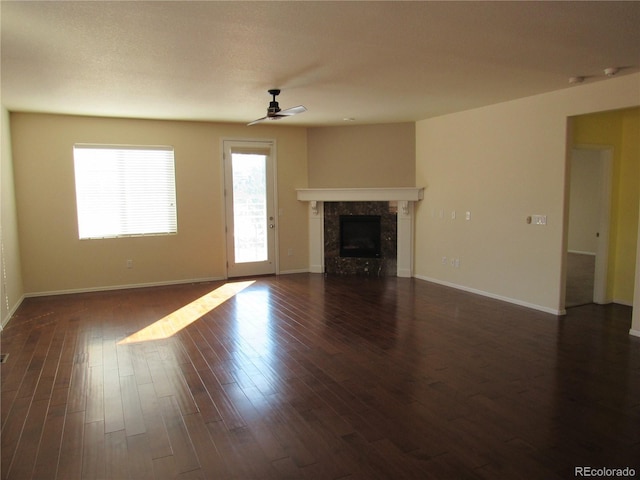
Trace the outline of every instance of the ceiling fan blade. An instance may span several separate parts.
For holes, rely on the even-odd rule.
[[[266,120],[268,120],[271,118],[267,117],[263,117],[259,119],[257,119],[247,124],[247,126],[250,126],[255,124],[260,123]]]
[[[288,117],[290,115],[281,115],[278,113],[279,114],[269,115],[253,121],[247,124],[247,126],[249,126],[267,121],[273,121]]]
[[[276,116],[289,116],[305,112],[308,109],[302,105],[298,105],[300,106],[293,107],[283,110],[279,111]]]

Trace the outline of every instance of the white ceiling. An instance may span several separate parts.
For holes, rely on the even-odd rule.
[[[603,68],[621,66],[619,76],[640,70],[640,1],[538,2],[403,2],[324,2],[67,1],[1,1],[2,104],[9,110],[126,117],[247,122],[265,115],[270,98],[266,90],[281,87],[280,108],[304,104],[308,112],[280,121],[290,125],[338,125],[353,117],[356,124],[412,121],[569,87],[569,76],[586,76],[585,82],[604,81]]]

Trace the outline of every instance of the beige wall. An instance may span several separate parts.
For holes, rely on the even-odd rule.
[[[4,325],[22,300],[24,293],[20,259],[20,253],[18,237],[18,228],[15,197],[11,147],[9,113],[3,108],[1,112],[1,120],[0,141],[1,147],[0,162],[0,228],[2,244],[0,251],[0,324]]]
[[[225,277],[225,249],[221,139],[276,139],[277,154],[278,202],[281,215],[278,220],[280,272],[305,271],[308,267],[308,237],[306,225],[306,205],[297,201],[295,189],[308,186],[306,128],[259,126],[250,128],[239,125],[196,122],[158,121],[11,113],[11,123],[20,243],[25,293],[30,294],[176,282]],[[178,235],[78,241],[72,149],[75,143],[155,145],[172,145],[175,151],[178,216]],[[126,269],[126,259],[132,259],[134,268]],[[286,255],[291,248],[295,255]]]
[[[640,74],[633,74],[469,111],[421,121],[416,124],[416,184],[426,186],[425,199],[417,206],[415,268],[416,276],[556,313],[564,309],[563,266],[566,243],[565,226],[568,215],[566,210],[567,130],[567,118],[574,115],[640,105]],[[533,214],[547,215],[548,225],[542,226],[527,225],[526,217]],[[458,269],[442,262],[443,257],[460,259]],[[471,212],[471,220],[465,220],[465,211]],[[449,213],[455,210],[457,214],[454,221]]]
[[[310,188],[343,188],[415,186],[415,123],[410,123],[310,128],[308,134],[309,184]]]

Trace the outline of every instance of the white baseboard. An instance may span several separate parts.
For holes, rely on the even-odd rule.
[[[572,250],[568,250],[568,253],[579,254],[583,255],[596,256],[596,254],[595,252],[579,251]]]
[[[8,311],[7,315],[3,320],[1,325],[0,326],[0,330],[1,332],[4,328],[9,322],[14,314],[22,303],[26,297],[23,295],[13,307]]]
[[[290,270],[280,271],[279,274],[281,275],[294,274],[305,273],[309,273],[309,269],[293,269],[295,270]]]
[[[554,315],[566,315],[566,310],[562,309],[562,310],[553,309],[546,307],[503,296],[480,290],[432,278],[420,275],[415,275],[415,278],[460,290],[498,300],[533,309]]]
[[[174,280],[159,282],[155,282],[136,284],[131,284],[110,286],[94,287],[75,289],[53,291],[29,293],[24,296],[27,297],[37,297],[61,295],[70,294],[85,293],[131,289],[186,284],[207,282],[225,280],[225,277],[205,277],[205,278]]]
[[[633,336],[640,337],[640,330],[629,329],[629,334]]]
[[[14,309],[12,313],[15,311],[24,298],[62,295],[84,293],[142,288],[177,285],[183,284],[200,283],[225,280],[225,277],[206,277],[202,278],[162,281],[163,282],[154,282],[134,284],[116,285],[62,290],[27,293]],[[278,274],[308,273],[309,269],[297,269],[293,270],[282,271]]]
[[[225,280],[225,277],[205,277],[201,278],[164,281],[160,282],[154,282],[134,284],[116,285],[84,288],[38,292],[28,293],[24,295],[20,302],[21,303],[24,298],[62,295],[84,293],[142,288],[177,285],[184,284],[200,283]],[[298,269],[294,270],[281,271],[279,274],[309,273],[309,269]],[[14,313],[19,304],[13,310]]]

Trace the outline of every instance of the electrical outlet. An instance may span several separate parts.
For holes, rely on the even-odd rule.
[[[132,269],[133,267],[133,260],[129,259],[127,260],[126,261],[126,268],[128,269]]]
[[[294,255],[294,251],[293,248],[288,248],[287,254],[288,256],[292,256]]]
[[[447,258],[448,257],[444,256],[442,258],[442,264],[445,265],[447,264]]]

